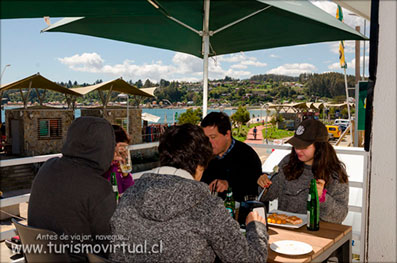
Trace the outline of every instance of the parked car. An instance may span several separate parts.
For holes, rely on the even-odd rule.
[[[340,124],[348,126],[349,124],[349,120],[347,119],[335,119],[334,124],[335,125],[342,125]]]
[[[332,140],[340,138],[342,131],[339,125],[326,125],[327,130],[329,135],[329,139]]]
[[[336,125],[340,126],[340,127],[343,133],[349,125],[349,123],[350,123],[348,119],[337,119],[334,121],[334,125]]]

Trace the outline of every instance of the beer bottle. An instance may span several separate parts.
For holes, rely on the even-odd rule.
[[[226,208],[229,212],[232,217],[234,218],[235,214],[235,201],[232,192],[231,188],[229,186],[229,189],[228,189],[224,203],[224,204]]]
[[[319,198],[317,190],[316,181],[315,179],[312,179],[310,184],[310,188],[308,197],[307,206],[307,229],[312,231],[316,231],[319,230],[320,212]]]
[[[116,174],[115,172],[111,172],[111,183],[114,194],[115,194],[116,202],[118,202],[119,198],[119,194],[118,187],[117,183]]]

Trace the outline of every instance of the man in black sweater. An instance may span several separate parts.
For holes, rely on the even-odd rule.
[[[258,189],[257,180],[262,173],[261,162],[257,154],[251,147],[244,143],[233,139],[231,132],[231,123],[229,118],[224,112],[212,112],[205,117],[201,123],[205,134],[209,137],[215,157],[210,162],[202,177],[201,181],[209,184],[210,190],[215,189],[222,196],[230,185],[232,189],[235,200],[239,202],[244,201],[244,196],[249,195],[257,195]]]

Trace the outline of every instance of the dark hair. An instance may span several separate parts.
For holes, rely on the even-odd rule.
[[[212,153],[213,153],[211,144],[208,138],[199,126],[191,124],[185,124],[181,125],[173,126],[167,129],[160,139],[160,143],[158,148],[160,156],[160,164],[163,166],[170,166],[186,170],[193,176],[196,172],[197,165],[200,165],[206,168],[210,159],[212,158]]]
[[[336,177],[342,183],[348,183],[348,178],[345,169],[344,163],[339,160],[333,147],[329,142],[315,142],[314,144],[315,150],[313,163],[312,167],[312,171],[315,179],[323,179],[327,184],[330,180],[330,176]],[[304,168],[304,163],[299,160],[294,148],[292,148],[289,161],[283,169],[285,176],[287,180],[293,180],[299,178],[303,172]]]
[[[231,122],[229,117],[226,113],[220,112],[211,112],[203,119],[201,123],[201,127],[216,126],[218,129],[219,133],[226,135],[227,131],[232,129],[231,128]]]
[[[112,125],[115,135],[116,144],[117,143],[121,142],[130,143],[130,138],[126,132],[121,126],[117,125]]]

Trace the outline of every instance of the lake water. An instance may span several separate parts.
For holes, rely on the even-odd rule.
[[[153,115],[160,117],[160,119],[157,123],[165,123],[165,119],[168,124],[172,124],[173,123],[175,119],[175,115],[180,116],[180,114],[185,112],[187,110],[185,109],[177,109],[147,108],[143,108],[142,111]],[[266,110],[256,109],[254,110],[249,110],[251,117],[250,115],[251,118],[256,117],[266,116]],[[224,109],[223,112],[224,112],[230,116],[234,113],[236,112],[236,110],[228,109]],[[81,114],[80,109],[76,109],[75,112],[75,118],[77,118],[81,116]],[[1,118],[2,122],[5,122],[5,113],[3,109],[1,112],[2,120]],[[208,112],[212,112],[214,111],[218,112],[221,110],[217,109],[209,109]],[[17,108],[17,106],[6,106],[5,109]]]

